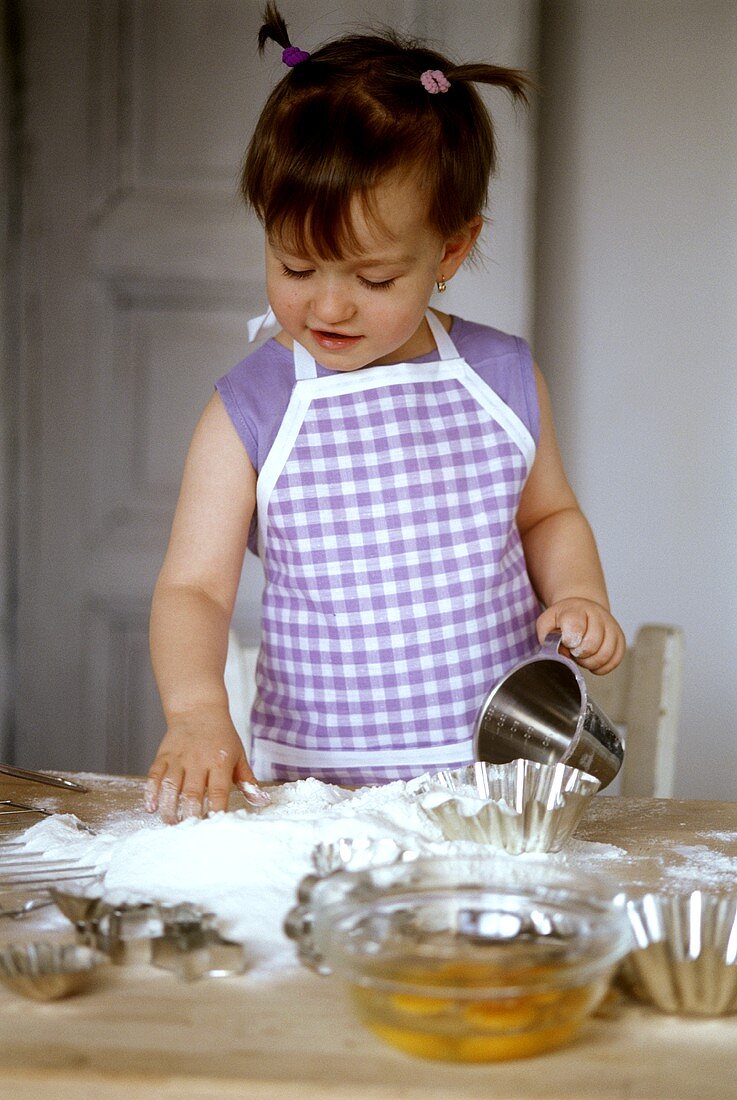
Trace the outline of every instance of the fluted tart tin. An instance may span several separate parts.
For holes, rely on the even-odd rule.
[[[600,785],[598,779],[564,764],[547,765],[519,759],[509,763],[496,765],[479,763],[461,769],[440,771],[413,781],[407,786],[417,798],[420,808],[441,830],[446,840],[469,840],[489,845],[512,854],[559,851],[574,832]]]
[[[694,889],[688,893],[670,894],[649,893],[628,898],[626,907],[636,945],[623,962],[621,973],[626,984],[634,995],[665,1013],[695,1016],[720,1016],[737,1012],[737,894],[720,894]]]

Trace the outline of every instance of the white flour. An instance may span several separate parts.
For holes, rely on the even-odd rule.
[[[251,980],[297,966],[294,947],[282,932],[283,917],[296,900],[296,886],[302,876],[312,870],[310,856],[315,844],[345,837],[391,837],[400,842],[428,841],[444,850],[486,855],[499,861],[540,860],[582,870],[609,869],[615,873],[631,859],[620,847],[572,839],[560,854],[511,856],[468,842],[444,843],[438,828],[423,815],[401,781],[351,792],[310,779],[272,789],[272,803],[264,808],[215,814],[204,820],[189,820],[172,827],[145,813],[121,813],[108,822],[105,832],[92,835],[79,829],[76,818],[59,813],[30,828],[25,835],[28,846],[52,856],[77,859],[105,871],[104,896],[112,902],[160,901],[165,903],[192,902],[215,913],[220,932],[245,944],[252,962]],[[705,872],[714,853],[702,846],[699,852]],[[684,849],[684,862],[694,869]]]
[[[716,892],[724,890],[735,890],[737,882],[737,856],[715,851],[705,845],[684,845],[674,844],[670,850],[679,858],[679,862],[669,866],[665,872],[668,879],[676,881],[679,889],[701,889]],[[728,839],[734,845],[736,837],[724,834]]]

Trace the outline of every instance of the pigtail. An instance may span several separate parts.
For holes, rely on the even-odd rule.
[[[520,70],[480,63],[470,63],[449,68],[445,70],[446,77],[451,82],[483,83],[504,88],[514,99],[528,105],[530,93],[535,87],[535,83],[527,74]]]
[[[264,22],[258,33],[258,43],[259,53],[263,53],[267,41],[274,41],[284,49],[291,47],[287,26],[284,19],[279,12],[273,0],[268,0],[262,15]]]

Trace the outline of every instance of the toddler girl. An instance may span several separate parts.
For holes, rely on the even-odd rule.
[[[395,34],[346,36],[310,54],[291,44],[282,18],[270,2],[258,40],[278,42],[288,71],[269,97],[247,151],[242,178],[243,195],[265,227],[266,294],[279,332],[219,381],[192,438],[168,551],[154,593],[151,621],[152,657],[168,728],[150,773],[146,806],[167,821],[224,808],[233,782],[254,805],[269,799],[255,781],[312,776],[350,786],[386,781],[471,762],[473,721],[488,689],[555,627],[580,665],[603,674],[618,665],[624,650],[623,633],[611,615],[594,539],[563,472],[544,383],[522,339],[427,307],[474,249],[495,161],[493,126],[474,83],[496,84],[523,101],[529,84],[523,73],[490,65],[453,65],[441,55]],[[266,578],[250,762],[231,721],[223,678],[229,626],[246,547],[260,554]]]

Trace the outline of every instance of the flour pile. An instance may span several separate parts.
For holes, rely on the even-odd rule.
[[[298,966],[293,945],[283,936],[282,925],[285,914],[295,902],[298,880],[312,869],[311,852],[317,843],[346,838],[390,837],[409,846],[428,843],[435,851],[483,854],[500,861],[544,860],[584,869],[626,856],[619,847],[572,840],[563,852],[551,855],[510,856],[503,852],[490,855],[488,847],[468,842],[444,842],[438,827],[423,815],[401,781],[351,792],[310,778],[272,789],[272,804],[262,809],[215,814],[204,820],[191,819],[174,826],[165,826],[155,817],[139,822],[132,833],[130,819],[111,824],[109,831],[92,835],[83,831],[72,815],[55,815],[30,828],[24,836],[28,848],[94,866],[104,873],[104,897],[112,903],[154,901],[166,903],[191,902],[214,913],[220,933],[247,945],[251,980]]]

